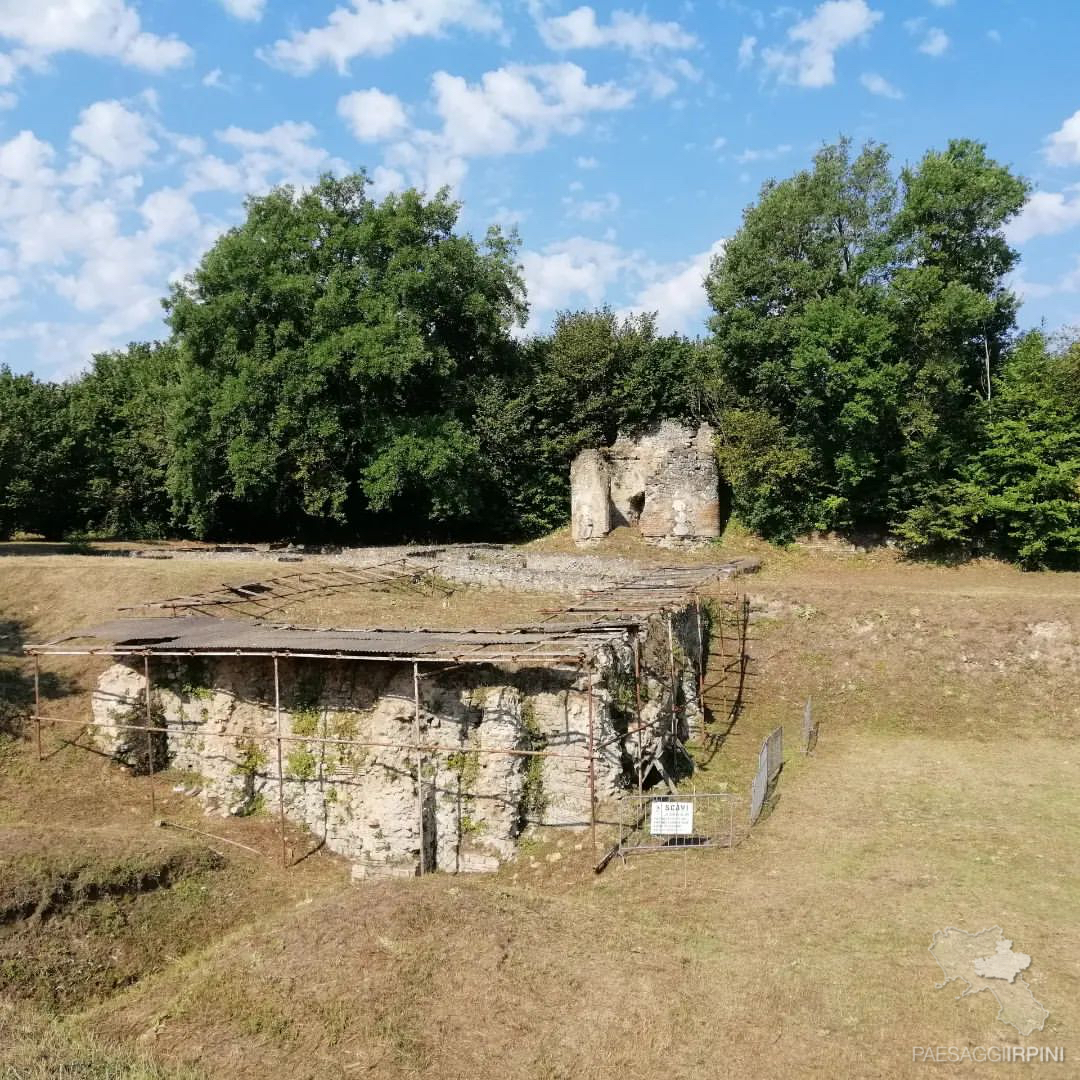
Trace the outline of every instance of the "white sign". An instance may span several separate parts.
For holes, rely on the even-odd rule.
[[[693,803],[656,800],[651,802],[650,825],[650,834],[655,835],[689,835],[693,833]]]

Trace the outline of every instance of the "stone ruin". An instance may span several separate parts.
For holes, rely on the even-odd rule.
[[[588,691],[591,685],[597,797],[600,802],[637,783],[638,753],[647,764],[659,753],[673,723],[681,740],[700,730],[703,716],[697,676],[701,647],[697,609],[689,602],[670,616],[653,614],[639,628],[641,721],[648,727],[638,743],[632,633],[613,631],[579,666],[461,665],[449,670],[426,667],[420,680],[421,743],[453,750],[423,755],[422,795],[418,795],[414,743],[415,702],[412,664],[402,661],[280,658],[282,735],[313,735],[328,742],[284,742],[283,771],[277,769],[273,661],[264,655],[154,656],[152,668],[152,717],[162,728],[154,763],[190,773],[184,789],[205,801],[207,814],[275,813],[280,786],[287,818],[353,862],[355,877],[416,874],[420,864],[422,812],[425,868],[455,872],[493,870],[515,853],[518,840],[529,829],[588,826],[590,819]],[[100,677],[92,702],[96,738],[107,752],[130,764],[146,753],[146,734],[122,730],[119,724],[144,724],[146,684],[141,656],[114,662]],[[553,756],[533,757],[488,752],[533,749],[548,751]]]
[[[704,422],[695,430],[668,419],[635,439],[621,434],[610,448],[582,450],[571,466],[572,537],[581,546],[602,538],[619,525],[635,526],[645,541],[664,546],[693,545],[721,535],[720,479],[713,447],[714,430]]]

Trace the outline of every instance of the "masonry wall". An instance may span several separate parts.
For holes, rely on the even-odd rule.
[[[673,421],[665,421],[638,437],[620,436],[609,448],[584,450],[571,466],[572,536],[581,545],[601,538],[617,525],[635,526],[647,541],[663,545],[692,543],[718,536],[721,530],[720,479],[713,448],[714,431],[704,423],[695,430]]]
[[[446,672],[420,665],[421,740],[451,750],[423,757],[425,866],[453,872],[493,869],[513,855],[525,830],[589,825],[588,769],[589,689],[591,685],[598,797],[602,801],[635,784],[638,748],[633,690],[634,650],[629,635],[600,650],[589,668],[462,667]],[[341,743],[283,742],[284,801],[287,817],[354,862],[356,876],[416,873],[420,860],[420,834],[413,735],[414,695],[411,663],[279,659],[283,735],[316,736]],[[272,659],[235,657],[151,660],[152,714],[163,727],[171,768],[192,773],[209,812],[232,814],[275,812],[279,792]],[[702,722],[697,686],[698,628],[695,610],[690,606],[672,617],[675,664],[675,707],[672,721],[671,657],[666,616],[651,619],[642,638],[641,719],[658,730],[673,723],[684,738]],[[92,701],[98,739],[120,760],[132,760],[146,743],[143,733],[124,733],[118,723],[145,723],[142,658],[114,664],[102,675]],[[531,749],[566,756],[527,757],[488,752]],[[646,762],[657,751],[651,731],[640,743]],[[388,745],[351,747],[347,739]]]

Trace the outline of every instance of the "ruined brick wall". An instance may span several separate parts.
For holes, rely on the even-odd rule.
[[[714,433],[706,423],[694,430],[674,421],[665,421],[635,439],[621,435],[610,448],[583,450],[571,467],[572,533],[576,542],[584,544],[604,536],[616,525],[635,525],[648,542],[671,545],[697,542],[718,536],[721,530],[720,479],[713,448]]]
[[[590,667],[465,667],[446,672],[425,668],[420,683],[420,742],[449,750],[423,755],[424,862],[427,868],[452,872],[490,870],[514,855],[520,835],[533,826],[585,827],[589,822],[588,740],[591,684],[598,798],[606,801],[632,782],[639,742],[624,735],[634,727],[633,651],[628,634],[599,649]],[[420,835],[414,740],[414,689],[411,663],[279,659],[282,735],[314,736],[318,742],[283,742],[284,803],[286,816],[353,862],[355,876],[415,874],[419,863]],[[272,658],[220,656],[188,659],[154,658],[151,663],[153,710],[164,730],[168,761],[213,814],[275,813],[279,790]],[[103,749],[128,761],[146,741],[143,732],[125,732],[118,724],[144,724],[145,683],[141,658],[116,662],[102,674],[92,700],[96,736]],[[667,617],[650,618],[642,644],[642,719],[658,731],[671,727],[672,691]],[[699,728],[702,717],[695,672],[700,653],[693,607],[673,613],[676,712],[683,735]],[[554,756],[531,758],[490,751],[541,749]],[[644,760],[655,750],[649,736],[640,745]],[[379,744],[360,747],[350,740]]]

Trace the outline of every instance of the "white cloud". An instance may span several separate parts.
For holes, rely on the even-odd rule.
[[[234,126],[216,132],[216,140],[239,152],[236,161],[228,162],[212,154],[195,159],[188,168],[185,189],[189,192],[222,190],[244,195],[263,193],[276,184],[309,185],[323,172],[346,173],[350,170],[347,163],[330,155],[326,150],[312,143],[317,131],[309,122],[282,122],[263,131],[255,131]]]
[[[926,17],[919,16],[905,21],[903,25],[909,34],[920,39],[917,47],[920,52],[933,57],[939,57],[947,51],[950,41],[947,34],[940,28],[927,25]]]
[[[675,263],[651,263],[639,252],[624,249],[611,240],[594,240],[581,236],[574,236],[536,250],[526,250],[522,256],[523,271],[528,289],[530,308],[529,332],[535,332],[543,327],[556,311],[584,307],[595,307],[610,300],[614,293],[630,297],[630,302],[620,309],[621,316],[639,312],[656,312],[662,331],[691,333],[700,329],[707,310],[703,281],[713,259],[723,251],[724,240],[717,241],[707,250]]]
[[[11,275],[0,275],[0,304],[6,304],[19,295],[21,288],[19,279]]]
[[[87,152],[117,170],[137,169],[159,145],[151,135],[148,123],[142,115],[129,109],[119,101],[100,101],[82,110],[77,126],[72,131],[72,140]]]
[[[864,88],[874,95],[885,97],[894,100],[899,100],[904,97],[903,93],[882,76],[876,73],[867,72],[860,75],[860,82]]]
[[[1080,164],[1080,108],[1073,114],[1067,118],[1059,129],[1047,137],[1044,155],[1051,164],[1059,165]]]
[[[940,8],[951,7],[955,2],[955,0],[930,0],[932,5]]]
[[[7,91],[0,91],[0,110],[8,110],[14,108],[18,103],[18,98],[15,93]]]
[[[267,62],[298,74],[310,73],[323,64],[331,64],[342,74],[347,73],[350,61],[359,56],[384,56],[410,38],[439,36],[456,26],[482,33],[495,33],[503,29],[497,6],[484,0],[351,0],[351,7],[338,7],[330,15],[326,26],[295,32],[287,39],[280,39],[259,54]]]
[[[118,102],[97,102],[85,109],[60,149],[26,130],[0,143],[0,276],[16,277],[26,298],[41,294],[62,305],[55,317],[23,322],[6,319],[0,330],[0,350],[22,366],[33,360],[46,375],[65,376],[87,363],[93,351],[117,347],[134,338],[162,334],[160,299],[170,282],[187,271],[227,224],[199,207],[201,192],[261,193],[277,182],[310,183],[324,168],[342,172],[348,167],[314,143],[315,129],[305,124],[281,124],[262,132],[232,127],[218,133],[216,153],[208,153],[202,139],[166,131],[160,122]],[[183,179],[178,183],[146,192],[138,170],[172,163]],[[239,199],[234,199],[234,218],[240,215]]]
[[[620,197],[615,193],[609,192],[596,199],[579,201],[569,198],[564,198],[563,203],[567,208],[567,216],[583,221],[595,221],[617,212],[621,203]]]
[[[598,165],[598,161],[595,157],[589,156],[578,156],[575,160],[576,167],[583,169],[595,169]]]
[[[1071,270],[1066,271],[1058,281],[1050,283],[1042,283],[1029,281],[1019,275],[1012,280],[1011,285],[1024,301],[1042,299],[1056,295],[1080,293],[1080,259],[1077,259]]]
[[[792,148],[791,144],[780,144],[774,147],[755,149],[749,148],[742,151],[735,156],[736,162],[741,165],[758,162],[773,161],[791,152]]]
[[[339,99],[337,107],[338,114],[343,118],[355,137],[362,141],[382,141],[397,134],[407,127],[408,122],[405,108],[396,96],[372,88],[367,90],[355,91]]]
[[[791,44],[787,49],[767,48],[762,53],[766,69],[783,81],[810,88],[820,88],[835,83],[835,54],[839,49],[865,38],[883,16],[881,12],[870,9],[865,0],[827,0],[818,6],[810,17],[795,24],[787,33]]]
[[[542,38],[549,47],[558,51],[605,47],[625,50],[637,55],[644,55],[661,50],[683,50],[696,46],[698,39],[675,21],[660,22],[651,20],[646,15],[620,10],[613,11],[609,24],[600,24],[593,7],[581,6],[564,15],[539,19],[537,25]]]
[[[758,38],[752,35],[746,35],[741,39],[737,55],[739,69],[744,69],[748,67],[752,64],[755,57]]]
[[[239,19],[255,21],[261,19],[265,8],[266,0],[220,0],[223,6],[229,14]]]
[[[727,146],[728,140],[725,136],[718,136],[712,141],[711,148],[714,150],[719,151],[723,149]]]
[[[540,312],[548,314],[575,304],[600,305],[608,291],[621,275],[635,265],[633,257],[613,243],[578,236],[547,245],[539,251],[526,250],[522,253],[521,261],[530,303],[530,328],[536,329],[542,321],[537,317]]]
[[[693,333],[703,323],[708,307],[703,281],[714,259],[723,252],[726,240],[720,239],[708,249],[673,267],[655,270],[656,278],[638,292],[629,307],[632,311],[657,312],[659,329],[669,332]]]
[[[24,130],[10,140],[0,145],[0,180],[6,180],[25,185],[50,184],[56,179],[50,164],[55,156],[55,152],[50,144],[39,139],[30,131]]]
[[[191,48],[174,36],[164,37],[142,30],[140,17],[134,8],[121,0],[41,0],[33,4],[25,0],[0,0],[0,37],[13,41],[24,51],[26,63],[34,64],[56,53],[75,51],[95,56],[115,58],[128,65],[154,72],[167,70],[186,63],[192,56]]]
[[[196,233],[200,227],[200,215],[186,193],[174,188],[162,188],[150,194],[139,207],[139,212],[146,223],[148,239],[153,245],[178,240]]]
[[[439,70],[432,78],[433,107],[442,124],[438,129],[412,129],[387,149],[385,165],[405,173],[415,185],[432,192],[441,186],[458,187],[465,175],[469,158],[531,152],[543,148],[554,135],[580,134],[589,114],[624,109],[634,99],[634,92],[613,83],[589,84],[584,70],[574,63],[565,63],[532,66],[512,65],[485,73],[476,84]]]
[[[942,29],[935,27],[930,27],[917,48],[920,52],[933,57],[939,57],[947,51],[950,43],[948,36]]]
[[[210,71],[202,78],[201,83],[204,87],[222,89],[226,88],[222,69],[215,68]]]
[[[668,97],[678,89],[678,82],[668,74],[656,68],[651,68],[642,73],[644,83],[653,98],[660,99]]]
[[[1018,216],[1006,225],[1005,231],[1010,243],[1019,244],[1039,235],[1055,235],[1080,225],[1080,190],[1075,189],[1071,196],[1061,192],[1037,192],[1032,195]]]

